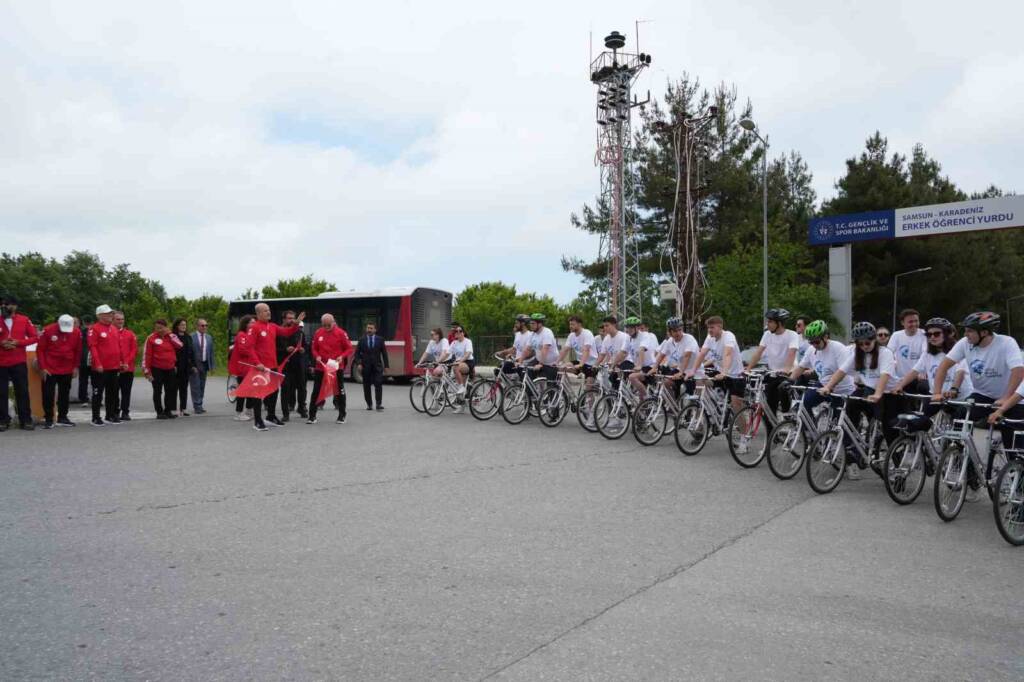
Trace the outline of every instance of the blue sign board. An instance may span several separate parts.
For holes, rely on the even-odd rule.
[[[848,214],[812,219],[809,226],[809,244],[814,245],[844,244],[852,242],[882,239],[891,239],[895,237],[895,210],[883,210],[852,214]]]

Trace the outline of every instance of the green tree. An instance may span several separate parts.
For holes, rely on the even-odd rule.
[[[313,297],[325,292],[338,290],[337,284],[316,278],[313,274],[308,274],[299,278],[278,280],[275,284],[264,285],[260,290],[248,289],[241,295],[242,299],[251,300],[281,298],[290,298]]]

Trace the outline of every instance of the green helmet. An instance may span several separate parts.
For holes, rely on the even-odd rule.
[[[530,315],[530,321],[542,322],[546,321],[546,314],[538,312]]]
[[[627,327],[633,326],[637,326],[641,324],[641,319],[636,316],[630,316],[625,319],[624,324]]]
[[[822,320],[815,320],[807,325],[804,331],[804,335],[807,340],[817,339],[822,337],[828,333],[828,325]]]

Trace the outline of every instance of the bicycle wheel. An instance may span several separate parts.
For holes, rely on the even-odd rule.
[[[472,416],[479,420],[484,421],[491,419],[497,414],[501,405],[502,393],[500,382],[488,379],[478,382],[472,389],[469,399],[469,406]]]
[[[769,468],[773,475],[782,480],[788,480],[794,477],[800,470],[804,462],[807,450],[807,438],[796,418],[786,418],[771,431],[767,450],[767,459]]]
[[[812,443],[808,450],[806,475],[810,486],[817,494],[826,494],[831,492],[839,485],[845,472],[846,452],[843,443],[843,434],[839,431],[832,430],[824,432]]]
[[[727,433],[727,442],[730,453],[735,461],[743,468],[752,468],[758,466],[766,455],[770,429],[763,412],[751,406],[746,406],[733,418]]]
[[[708,440],[710,432],[710,425],[707,416],[699,404],[691,404],[684,407],[677,418],[674,436],[677,447],[684,455],[691,456],[698,454],[703,448]]]
[[[592,387],[583,391],[577,403],[577,408],[576,413],[578,422],[582,428],[591,433],[597,432],[597,427],[594,415],[594,410],[596,403],[600,400],[603,395],[602,391],[596,387]]]
[[[423,402],[423,395],[426,384],[426,380],[422,377],[417,377],[411,381],[409,392],[409,399],[412,406],[416,412],[424,413]]]
[[[957,517],[963,506],[966,496],[967,489],[966,476],[961,481],[961,473],[964,467],[964,461],[968,456],[964,449],[959,444],[953,444],[945,449],[939,461],[934,480],[934,503],[937,514],[944,522],[951,522]]]
[[[637,441],[643,445],[650,446],[657,444],[665,434],[668,421],[668,415],[662,407],[660,400],[656,398],[646,398],[637,406],[632,418],[632,426],[633,434]]]
[[[925,459],[928,455],[923,451],[924,445],[915,437],[901,436],[890,445],[882,465],[882,475],[886,490],[892,500],[898,504],[905,505],[913,503],[923,490],[926,480]]]
[[[234,404],[236,401],[236,393],[238,386],[238,378],[230,374],[227,381],[226,390],[227,399],[230,404]]]
[[[441,414],[444,410],[447,404],[447,398],[445,389],[441,382],[428,382],[425,387],[422,396],[423,410],[430,416],[435,417]]]
[[[559,386],[551,386],[545,390],[541,397],[540,403],[538,408],[539,418],[542,424],[549,427],[555,427],[560,425],[569,411],[569,401],[564,391]]]
[[[529,416],[530,408],[530,399],[526,392],[522,384],[516,384],[502,392],[501,407],[500,412],[505,420],[510,424],[516,425],[521,423]]]
[[[602,398],[595,406],[595,420],[598,431],[605,439],[616,440],[622,437],[630,428],[631,414],[627,403],[617,393]]]
[[[1019,546],[1024,545],[1024,460],[1017,459],[1012,461],[1002,469],[996,480],[993,510],[997,527],[1003,538],[1012,545]]]

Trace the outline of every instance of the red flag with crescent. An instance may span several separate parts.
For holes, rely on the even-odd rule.
[[[282,373],[271,370],[262,370],[252,367],[236,390],[236,398],[253,398],[262,399],[277,391],[282,385],[284,377]]]
[[[316,405],[325,404],[328,399],[332,399],[337,394],[338,382],[337,373],[339,368],[333,368],[318,360],[318,363],[323,373],[323,377],[319,394],[316,399]]]

